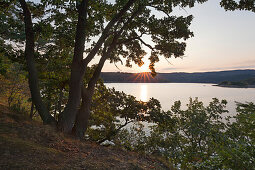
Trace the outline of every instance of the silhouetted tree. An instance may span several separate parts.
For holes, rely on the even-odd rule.
[[[223,7],[227,10],[246,10],[250,11],[255,12],[255,0],[241,0],[237,1],[233,0],[222,0],[220,3],[222,7]]]
[[[44,123],[51,123],[55,121],[42,100],[38,79],[37,70],[35,63],[35,54],[41,57],[45,50],[41,49],[35,51],[36,32],[40,32],[46,42],[44,46],[54,45],[55,34],[59,27],[68,22],[70,23],[63,28],[70,29],[70,33],[63,36],[69,36],[75,39],[68,44],[73,47],[71,70],[71,74],[69,82],[69,94],[68,101],[64,110],[60,115],[58,121],[58,127],[67,134],[73,130],[77,136],[82,137],[86,131],[94,88],[106,60],[109,60],[114,63],[126,59],[126,66],[132,67],[132,62],[140,66],[143,64],[142,57],[146,54],[145,47],[149,49],[151,54],[149,58],[151,63],[149,68],[154,76],[156,72],[154,66],[159,60],[160,55],[167,58],[174,57],[181,57],[184,53],[186,45],[184,41],[194,35],[189,29],[192,19],[191,15],[186,17],[180,16],[179,17],[171,15],[174,7],[193,7],[196,2],[201,3],[207,0],[195,0],[191,1],[181,0],[170,1],[166,0],[119,0],[111,3],[107,1],[101,0],[89,1],[91,0],[80,0],[76,1],[70,0],[63,1],[43,0],[39,2],[32,2],[23,0],[19,0],[19,4],[14,1],[4,1],[1,5],[1,11],[10,14],[5,16],[1,15],[8,24],[12,27],[18,22],[17,18],[23,20],[25,24],[26,43],[25,50],[25,54],[29,75],[29,82],[32,99]],[[84,76],[88,69],[88,65],[94,57],[99,55],[100,59],[90,79],[84,83]],[[2,39],[10,39],[10,37],[1,32]],[[63,44],[67,44],[70,39],[66,37]],[[15,29],[14,34],[19,33],[21,29]],[[89,48],[85,48],[85,42],[88,42]],[[48,58],[44,61],[51,61],[53,58]],[[76,23],[76,28],[72,27]],[[38,40],[36,45],[40,45]],[[156,16],[157,11],[160,15]],[[56,49],[64,49],[65,47]],[[74,32],[75,36],[72,36]]]

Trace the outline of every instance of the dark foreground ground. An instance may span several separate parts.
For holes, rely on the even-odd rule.
[[[29,120],[26,116],[12,112],[0,102],[0,169],[171,169],[170,166],[155,158],[133,152],[125,151],[119,148],[105,147],[92,142],[82,142],[80,141],[56,132],[56,130],[52,127],[43,125],[39,122]]]

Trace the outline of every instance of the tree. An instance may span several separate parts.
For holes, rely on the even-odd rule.
[[[124,129],[114,138],[113,142],[128,149],[154,154],[165,157],[168,160],[177,168],[186,169],[254,169],[255,159],[255,104],[251,102],[243,103],[237,103],[236,113],[231,113],[227,117],[228,110],[226,110],[226,100],[221,101],[215,98],[206,106],[196,98],[195,100],[190,99],[190,102],[186,105],[186,109],[183,109],[180,101],[176,101],[169,111],[162,111],[159,101],[155,99],[151,99],[147,104],[148,121],[152,121],[153,123],[150,130],[141,127],[135,127],[128,131]],[[144,134],[146,130],[147,135]]]
[[[250,11],[255,12],[255,0],[241,0],[237,1],[231,0],[222,0],[220,3],[222,7],[226,9],[227,10],[232,10],[230,11],[237,10],[246,10]]]
[[[134,96],[128,95],[123,92],[116,91],[115,89],[109,89],[104,86],[102,82],[101,82],[96,85],[96,90],[94,95],[92,104],[91,109],[93,113],[90,118],[89,123],[87,134],[90,138],[101,143],[107,140],[111,140],[124,128],[128,125],[137,121],[143,121],[143,115],[147,109],[145,103],[137,100]]]
[[[148,1],[144,1],[142,2],[129,0],[122,8],[122,9],[113,16],[107,25],[103,30],[99,39],[87,56],[83,61],[85,66],[83,67],[87,67],[87,65],[96,54],[99,51],[101,55],[101,58],[97,67],[91,79],[90,80],[86,89],[82,90],[82,103],[77,115],[74,129],[77,136],[83,136],[86,129],[86,126],[90,111],[89,110],[94,89],[95,84],[100,74],[102,68],[106,59],[110,59],[112,61],[120,60],[119,56],[122,56],[127,59],[127,65],[129,65],[132,59],[136,64],[141,65],[142,63],[142,58],[145,54],[145,52],[140,44],[142,44],[148,47],[152,50],[150,59],[151,63],[150,67],[153,73],[155,72],[154,67],[154,63],[158,61],[158,55],[163,55],[168,58],[172,56],[178,57],[182,56],[185,49],[185,43],[176,41],[176,39],[186,39],[193,35],[188,26],[192,20],[192,16],[185,17],[174,17],[169,15],[172,11],[172,7],[177,5],[188,6],[188,5],[192,6],[193,3],[182,2],[178,1],[174,3],[166,1],[163,2],[165,6],[162,5],[162,2]],[[151,10],[146,7],[150,7],[165,13],[165,17],[159,19],[152,15],[151,14]],[[153,47],[142,40],[143,35],[151,35],[152,40],[156,45]],[[67,106],[66,109],[63,113],[63,116],[70,117],[68,120],[74,120],[75,112],[69,112]],[[62,127],[65,131],[69,131],[72,123],[69,122],[69,126],[62,123]],[[121,1],[117,1],[116,5],[119,6]],[[70,89],[69,95],[72,91],[72,87]],[[74,108],[75,105],[69,106]],[[169,10],[166,6],[170,7]]]
[[[192,16],[183,17],[171,16],[173,8],[178,6],[185,7],[193,7],[196,2],[201,3],[207,0],[188,1],[182,0],[169,1],[165,0],[119,0],[114,3],[102,0],[92,1],[87,0],[75,1],[59,1],[43,0],[39,3],[33,2],[25,2],[25,0],[19,0],[19,4],[15,4],[15,1],[7,2],[3,3],[8,7],[12,7],[18,12],[21,7],[25,25],[26,40],[25,55],[28,67],[30,91],[37,110],[45,123],[55,122],[55,120],[48,110],[41,98],[38,80],[37,71],[34,60],[35,54],[35,32],[38,25],[42,24],[43,26],[47,25],[55,30],[61,25],[61,18],[55,16],[66,16],[66,20],[70,20],[72,24],[77,23],[74,29],[75,34],[74,49],[71,67],[71,74],[69,82],[69,94],[68,101],[64,110],[59,116],[58,122],[58,126],[63,132],[70,133],[72,130],[77,136],[82,137],[86,131],[94,88],[106,59],[115,62],[126,60],[126,66],[132,66],[132,62],[141,66],[143,57],[146,54],[145,47],[150,49],[150,68],[154,76],[155,74],[154,64],[159,61],[159,54],[167,58],[174,57],[181,57],[184,53],[186,45],[184,41],[194,35],[189,29],[192,20]],[[83,79],[88,68],[88,65],[95,56],[101,57],[92,77],[85,83]],[[55,44],[49,38],[45,45]],[[39,50],[37,55],[41,56],[45,51]],[[162,14],[160,16],[154,16],[156,11]],[[48,18],[49,23],[45,24],[44,18]],[[89,48],[85,48],[85,42],[88,42]],[[47,28],[45,32],[51,32]],[[97,39],[92,41],[93,36]],[[10,15],[9,18],[14,17]]]
[[[29,76],[29,85],[32,98],[33,101],[44,123],[50,123],[55,122],[55,121],[51,115],[50,115],[42,101],[40,92],[38,84],[38,79],[37,70],[35,66],[34,55],[34,42],[35,44],[34,35],[33,24],[32,22],[31,13],[25,1],[21,0],[20,3],[21,9],[23,10],[23,14],[25,26],[25,37],[26,41],[25,50],[25,55]],[[15,28],[15,24],[18,23],[17,20],[18,11],[15,11],[14,5],[13,7],[12,5],[12,1],[10,2],[6,1],[8,2],[3,2],[1,7],[1,11],[2,11],[6,12],[9,17],[3,17],[3,15],[5,14],[0,13],[3,18],[3,21],[7,22],[12,27],[8,29]],[[8,33],[18,32],[15,30],[7,32],[7,35],[4,33],[6,33],[4,29],[1,33],[3,39],[7,36],[5,41],[6,40],[14,39],[11,34],[8,35]],[[5,8],[10,9],[11,12],[6,11],[6,9],[2,7],[7,7]],[[14,18],[9,16],[14,15]]]

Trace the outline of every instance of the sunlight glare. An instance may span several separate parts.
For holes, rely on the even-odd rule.
[[[146,102],[147,100],[147,85],[141,85],[140,96],[141,101]]]

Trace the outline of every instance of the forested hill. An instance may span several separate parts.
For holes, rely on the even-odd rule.
[[[225,71],[209,72],[185,73],[181,72],[171,73],[158,73],[156,77],[154,78],[153,79],[149,73],[131,73],[111,72],[105,72],[101,73],[101,77],[104,81],[106,83],[219,83],[225,81],[241,81],[245,79],[254,78],[255,76],[255,70],[233,70],[229,71]]]

